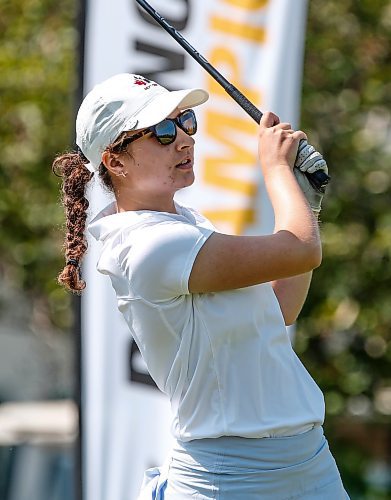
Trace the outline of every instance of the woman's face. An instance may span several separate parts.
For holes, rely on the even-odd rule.
[[[177,190],[191,185],[194,181],[194,139],[177,126],[177,137],[173,143],[166,145],[161,145],[152,133],[140,138],[129,144],[127,149],[128,153],[122,153],[121,158],[126,176],[123,180],[123,184],[140,193],[158,197],[173,196]],[[181,111],[177,110],[168,117],[173,118],[179,115]],[[130,136],[137,132],[133,132],[128,135]]]

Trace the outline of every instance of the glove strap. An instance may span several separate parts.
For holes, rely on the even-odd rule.
[[[318,210],[313,210],[312,208],[312,212],[314,216],[314,217],[319,224],[320,221],[320,214],[321,210],[320,209]]]

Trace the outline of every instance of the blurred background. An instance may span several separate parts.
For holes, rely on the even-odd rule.
[[[311,142],[322,151],[328,162],[333,181],[328,190],[322,214],[323,264],[315,273],[309,297],[298,323],[295,349],[325,394],[327,414],[325,429],[351,499],[382,500],[391,498],[391,263],[391,0],[310,0],[304,66],[301,123]],[[0,498],[7,500],[69,500],[74,498],[77,460],[76,357],[77,338],[74,333],[74,299],[57,285],[56,277],[63,263],[61,248],[63,214],[59,202],[59,180],[50,172],[54,155],[72,146],[74,138],[73,124],[78,95],[79,34],[77,30],[80,8],[76,0],[0,0],[0,143],[0,478]]]

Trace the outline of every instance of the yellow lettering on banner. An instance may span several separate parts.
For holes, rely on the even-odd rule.
[[[269,0],[224,0],[226,4],[230,4],[234,6],[242,8],[246,10],[255,10],[266,6],[269,2]]]
[[[242,180],[236,176],[230,177],[227,171],[227,166],[234,165],[238,168],[244,165],[250,166],[256,164],[256,157],[253,151],[250,151],[240,144],[240,137],[237,137],[235,143],[235,132],[249,134],[253,136],[256,134],[256,124],[250,120],[244,119],[214,111],[208,110],[206,113],[206,133],[220,144],[227,146],[227,154],[217,157],[206,157],[205,162],[204,180],[207,184],[226,189],[252,197],[255,193],[257,184],[253,181]]]
[[[231,231],[236,234],[242,234],[247,226],[245,225],[253,224],[255,221],[255,210],[251,208],[243,208],[241,209],[230,209],[203,210],[204,215],[217,226],[225,227],[228,225],[232,228]]]
[[[211,25],[212,29],[225,33],[225,34],[235,36],[252,42],[261,43],[265,43],[265,31],[263,28],[241,22],[237,22],[221,17],[213,16],[211,20]]]
[[[225,71],[226,78],[234,85],[253,103],[261,103],[261,92],[248,88],[240,81],[241,77],[239,63],[234,53],[225,47],[218,47],[213,50],[209,59],[211,63],[214,67],[221,67],[229,69],[232,72],[229,74]],[[226,92],[212,77],[208,77],[208,89],[211,94],[227,96]]]
[[[205,110],[206,134],[219,145],[225,146],[226,150],[216,157],[209,156],[204,159],[203,179],[206,185],[215,187],[245,196],[245,203],[243,207],[235,209],[229,208],[204,209],[205,214],[216,226],[229,227],[229,231],[239,234],[243,233],[247,225],[255,221],[256,213],[253,207],[257,189],[257,182],[254,175],[254,180],[241,179],[239,175],[232,175],[232,168],[240,169],[244,167],[257,169],[257,156],[255,150],[250,150],[245,145],[255,141],[243,141],[243,134],[247,134],[251,137],[255,137],[257,132],[257,124],[248,117],[240,118],[220,111]],[[234,85],[251,101],[256,105],[261,103],[261,92],[255,89],[248,88],[241,80],[241,69],[236,54],[225,47],[215,47],[209,59],[212,65],[216,67],[222,67],[229,81]],[[223,96],[228,100],[230,99],[222,87],[209,76],[207,88],[210,94]]]

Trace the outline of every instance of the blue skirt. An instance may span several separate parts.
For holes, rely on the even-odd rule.
[[[162,468],[149,469],[146,474],[139,500],[211,500],[253,500],[257,499],[268,500],[345,500],[349,498],[344,488],[334,459],[331,454],[321,426],[297,436],[250,439],[238,437],[226,437],[196,440],[188,442],[176,442],[170,456]]]

